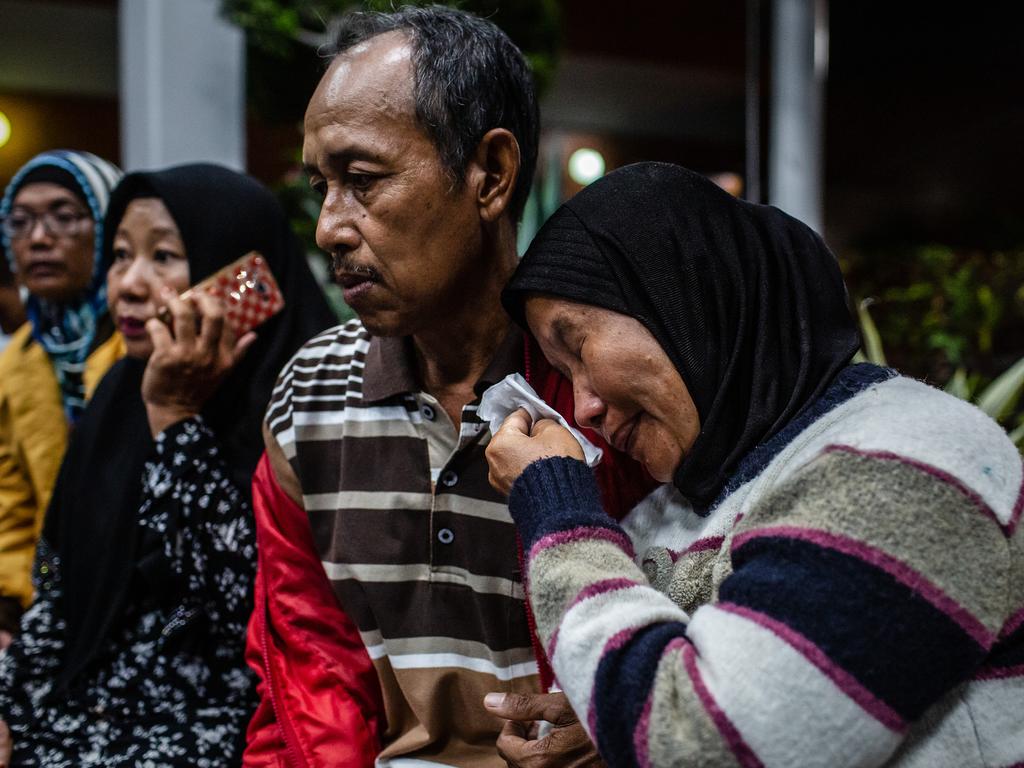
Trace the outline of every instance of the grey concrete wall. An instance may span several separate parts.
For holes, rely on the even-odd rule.
[[[149,168],[194,161],[214,161],[242,171],[245,165],[245,54],[243,33],[220,18],[218,0],[120,0],[119,16],[122,159],[125,170]]]

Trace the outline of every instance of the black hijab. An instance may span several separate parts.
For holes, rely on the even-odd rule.
[[[161,171],[128,174],[114,190],[106,216],[102,256],[104,272],[111,265],[114,234],[130,202],[141,197],[161,198],[181,232],[193,284],[253,249],[263,253],[287,301],[283,311],[256,329],[258,339],[203,409],[203,418],[218,438],[226,464],[236,485],[248,495],[252,473],[262,451],[261,423],[279,370],[306,340],[336,322],[278,203],[268,190],[250,177],[213,164],[192,164]],[[44,536],[61,561],[67,634],[66,658],[54,691],[63,691],[100,651],[129,599],[135,599],[140,588],[139,572],[161,556],[157,542],[146,540],[137,524],[144,464],[154,448],[139,388],[146,361],[126,358],[111,368],[98,387],[70,441],[46,518]],[[147,582],[141,589],[149,593],[172,586]]]
[[[821,394],[859,348],[859,332],[848,310],[846,290],[835,258],[813,230],[780,210],[735,199],[699,174],[668,163],[641,163],[619,169],[590,185],[558,209],[537,235],[502,295],[506,310],[525,328],[524,301],[529,293],[541,293],[600,307],[637,318],[653,334],[684,379],[700,415],[701,433],[675,473],[675,486],[700,509],[711,504],[740,460],[758,444],[773,436]]]

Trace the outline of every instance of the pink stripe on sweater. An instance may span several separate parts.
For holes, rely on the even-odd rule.
[[[623,577],[617,577],[594,582],[589,584],[582,590],[578,594],[569,607],[570,608],[583,601],[592,597],[621,589],[640,586],[637,582]]]
[[[854,701],[869,714],[889,729],[902,734],[906,729],[906,724],[901,716],[862,685],[858,680],[837,664],[815,644],[795,630],[763,613],[731,603],[718,603],[714,607],[723,611],[737,615],[763,627],[777,636],[796,650],[828,677],[846,696]]]
[[[653,703],[653,697],[654,693],[653,687],[645,702],[641,716],[638,720],[634,730],[633,740],[634,742],[634,750],[638,763],[641,768],[650,768],[649,747],[648,749],[649,740],[648,740],[650,721],[650,716]]]
[[[1003,523],[989,504],[975,491],[967,486],[957,477],[935,466],[894,452],[865,450],[842,444],[831,444],[824,448],[825,453],[842,452],[877,459],[898,461],[928,474],[953,487],[966,497],[987,517],[996,523],[1007,536],[1012,535],[1019,521],[1024,504],[1024,479],[1018,494],[1017,501],[1007,522]]]
[[[560,630],[560,626],[557,626],[552,634],[551,639],[546,650],[547,658],[553,662],[555,648],[556,650]]]
[[[818,530],[786,526],[773,526],[758,529],[738,535],[733,539],[732,550],[737,551],[751,541],[766,538],[787,538],[808,541],[824,548],[831,549],[857,558],[885,572],[923,598],[958,624],[983,649],[988,650],[994,642],[994,635],[977,618],[920,573],[890,555],[863,542]]]
[[[1003,667],[990,667],[981,669],[974,675],[973,680],[987,680],[1004,679],[1024,677],[1024,663],[1018,665]]]
[[[696,663],[696,652],[692,644],[686,643],[682,650],[684,664],[698,697],[730,750],[743,768],[763,768],[763,764],[742,737],[723,710],[719,706],[705,685]],[[675,645],[670,643],[666,652]]]
[[[617,577],[591,583],[581,590],[562,614],[562,619],[552,636],[548,648],[548,658],[553,659],[555,653],[560,626],[566,615],[574,606],[590,598],[611,592],[633,587],[640,586],[637,582],[621,577]]]
[[[1023,607],[1010,617],[1004,625],[999,635],[1000,639],[1004,639],[1008,637],[1024,624],[1024,607]]]
[[[724,536],[712,536],[714,537],[703,538],[696,541],[679,554],[688,554],[688,553],[719,549],[724,541]]]
[[[592,526],[581,526],[569,530],[556,532],[543,536],[534,543],[530,550],[528,559],[532,561],[540,552],[553,547],[571,543],[595,540],[603,540],[615,545],[624,551],[632,560],[635,556],[631,542],[625,534],[602,527]]]
[[[720,549],[724,541],[724,536],[715,536],[706,538],[699,539],[683,550],[678,550],[666,549],[671,561],[675,564],[680,558],[689,554]]]

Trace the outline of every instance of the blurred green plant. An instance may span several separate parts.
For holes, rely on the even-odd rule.
[[[887,354],[897,368],[920,378],[946,382],[961,368],[971,371],[979,381],[989,381],[1024,354],[1024,248],[992,251],[935,246],[889,247],[857,250],[842,254],[843,271],[857,298],[871,297],[871,314],[884,341]]]
[[[980,374],[970,372],[963,366],[957,367],[945,385],[945,391],[974,404],[992,418],[1007,428],[1010,438],[1019,448],[1024,449],[1024,411],[1020,408],[1022,395],[1024,391],[1024,356],[986,384]],[[883,347],[882,336],[869,310],[872,300],[867,299],[858,303],[857,309],[862,335],[863,347],[857,358],[883,366],[889,365]]]

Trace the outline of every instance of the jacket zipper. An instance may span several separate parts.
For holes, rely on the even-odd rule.
[[[271,658],[269,654],[269,649],[266,606],[262,607],[264,613],[261,625],[261,640],[268,693],[275,719],[279,725],[288,755],[289,765],[299,768],[308,768],[309,764],[301,753],[295,746],[290,735],[291,727],[286,718],[284,703],[279,703],[276,683]]]

